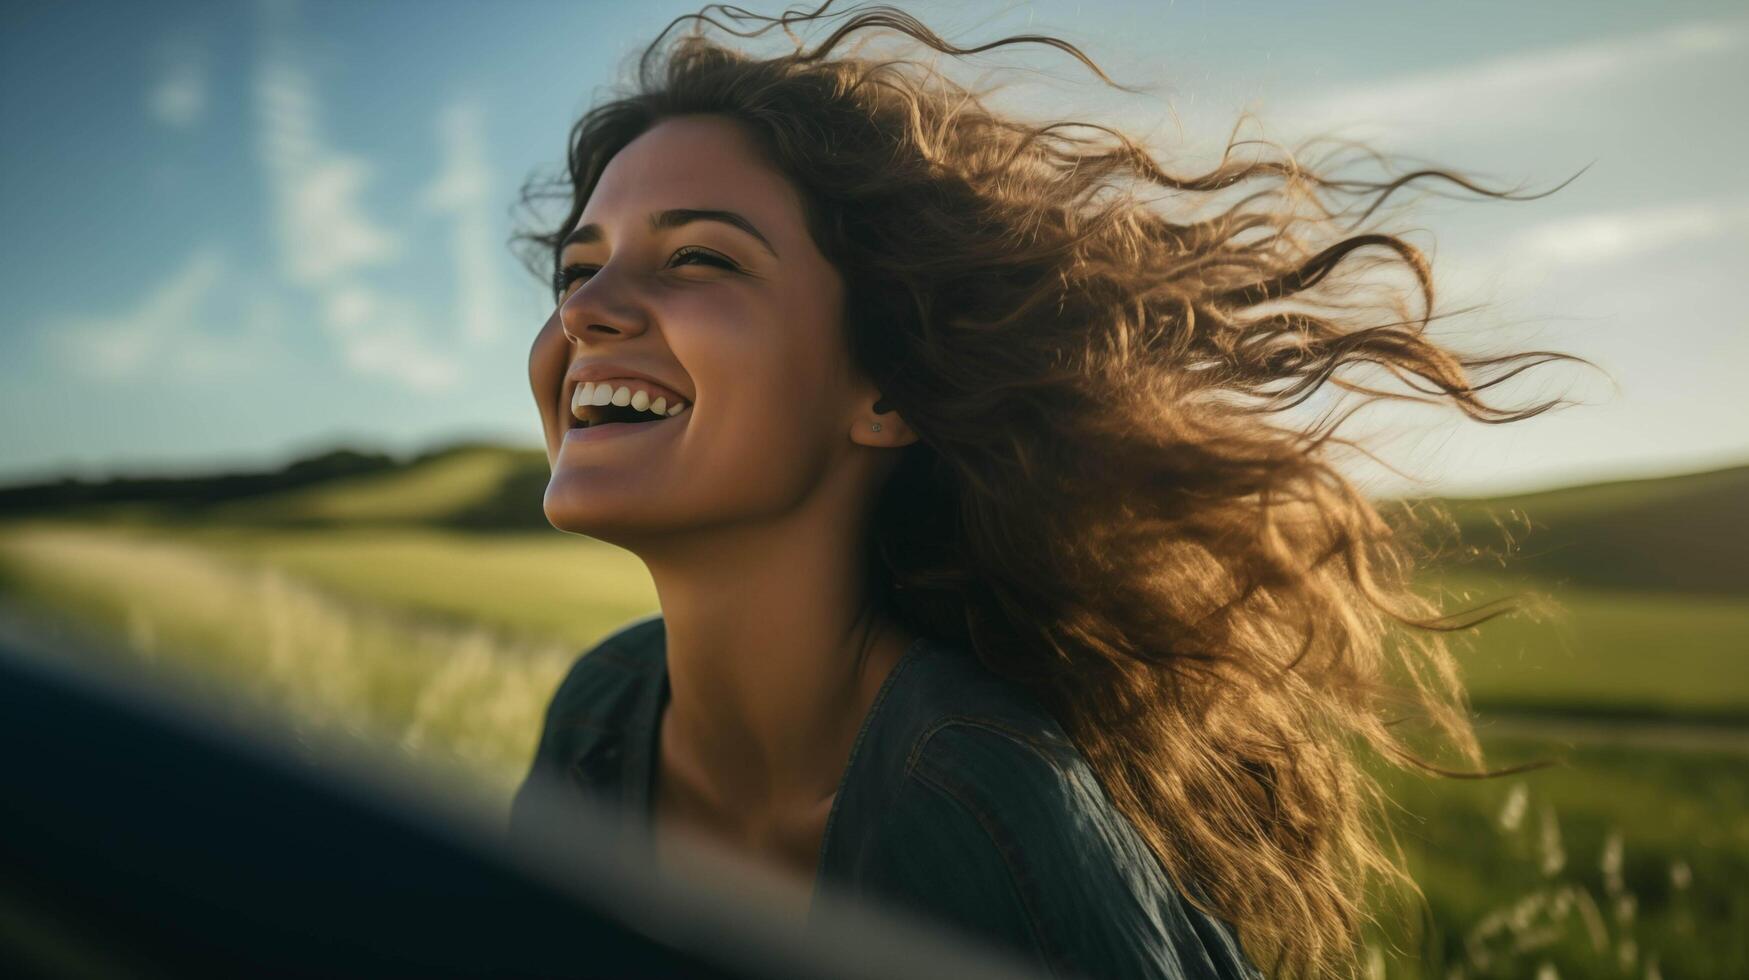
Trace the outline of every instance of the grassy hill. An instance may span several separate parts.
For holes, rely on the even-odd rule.
[[[1433,780],[1396,773],[1388,779],[1398,840],[1429,901],[1431,931],[1418,939],[1403,930],[1418,917],[1385,918],[1373,948],[1404,951],[1379,977],[1737,976],[1749,968],[1739,937],[1749,925],[1749,788],[1742,763],[1749,726],[1749,603],[1744,603],[1749,467],[1478,500],[1446,500],[1465,544],[1511,554],[1506,564],[1456,560],[1433,565],[1424,581],[1469,608],[1522,588],[1551,595],[1561,614],[1549,618],[1503,617],[1453,637],[1493,766],[1555,758],[1559,766],[1494,780]],[[580,648],[657,604],[644,566],[623,549],[551,529],[540,510],[548,469],[541,451],[460,444],[405,461],[332,453],[278,473],[103,483],[56,501],[57,484],[0,491],[0,601],[112,639],[122,662],[203,679],[213,698],[244,716],[279,715],[285,728],[364,737],[402,749],[422,765],[464,773],[503,802],[525,772],[546,703]]]
[[[424,456],[400,467],[373,473],[348,476],[287,491],[231,501],[185,517],[198,517],[202,523],[286,527],[322,527],[403,525],[510,530],[549,527],[541,509],[541,499],[550,474],[544,452],[488,446],[460,446]]]
[[[1509,567],[1541,578],[1597,588],[1738,597],[1749,594],[1749,464],[1706,472],[1577,486],[1515,496],[1446,499],[1467,542],[1500,546],[1510,542],[1518,550]]]
[[[127,523],[158,527],[229,526],[304,528],[383,526],[408,526],[505,530],[551,530],[540,507],[550,472],[542,450],[463,443],[436,449],[400,463],[380,454],[325,453],[271,472],[168,479],[120,477],[94,485],[64,480],[0,489],[0,520],[30,518]]]
[[[0,489],[0,517],[47,516],[80,520],[112,519],[154,524],[299,528],[408,526],[489,530],[550,530],[540,505],[550,470],[542,450],[464,443],[437,449],[404,462],[343,450],[321,454],[270,473],[228,474],[172,480],[120,478],[95,486],[63,481]],[[1435,498],[1456,517],[1464,543],[1509,555],[1504,570],[1585,587],[1736,597],[1749,593],[1749,464],[1712,471],[1575,486],[1533,493],[1482,498]]]
[[[1555,600],[1553,615],[1501,617],[1452,639],[1477,706],[1514,713],[1749,721],[1749,602],[1749,465],[1708,472],[1605,483],[1495,498],[1439,500],[1457,520],[1462,544],[1505,554],[1505,563],[1454,558],[1429,568],[1423,582],[1451,596],[1450,612],[1528,589]],[[509,635],[582,643],[618,618],[655,609],[655,595],[640,562],[618,549],[551,529],[540,508],[549,470],[542,451],[464,444],[315,481],[288,476],[351,457],[330,453],[275,474],[226,475],[207,486],[185,479],[183,499],[118,499],[27,514],[66,524],[119,523],[160,544],[185,544],[233,562],[283,571],[342,596],[435,621],[483,625]],[[59,539],[13,536],[12,554],[43,556],[72,545],[78,531],[69,525]]]

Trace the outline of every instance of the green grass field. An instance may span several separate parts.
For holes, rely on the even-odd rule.
[[[1555,609],[1492,619],[1452,642],[1475,705],[1495,711],[1619,718],[1709,719],[1749,724],[1749,602],[1740,597],[1552,584],[1521,575],[1491,578],[1469,572],[1432,578],[1466,597],[1462,609],[1532,588],[1555,599]]]
[[[1547,962],[1563,977],[1720,977],[1749,975],[1749,950],[1741,940],[1749,915],[1749,789],[1742,752],[1657,750],[1620,745],[1571,747],[1547,740],[1483,738],[1490,763],[1501,767],[1541,759],[1557,765],[1495,780],[1430,780],[1393,772],[1385,780],[1400,811],[1394,827],[1412,873],[1425,891],[1435,928],[1418,934],[1399,922],[1390,939],[1415,951],[1403,965],[1418,964],[1421,976],[1511,976],[1532,977]]]
[[[1548,497],[1592,530],[1583,547],[1610,551],[1634,572],[1590,570],[1555,533],[1509,577],[1468,567],[1425,580],[1451,597],[1446,610],[1476,606],[1516,589],[1537,588],[1558,603],[1551,618],[1501,617],[1454,638],[1493,766],[1543,758],[1554,766],[1494,780],[1448,780],[1384,773],[1396,809],[1391,826],[1426,897],[1430,923],[1397,908],[1373,931],[1375,977],[1712,977],[1749,975],[1749,712],[1749,605],[1735,589],[1738,555],[1711,555],[1714,587],[1675,588],[1630,553],[1644,526],[1610,514],[1649,512],[1647,500],[1698,515],[1716,539],[1734,532],[1718,500],[1738,485],[1711,475],[1694,487],[1578,488]],[[238,716],[277,718],[284,729],[388,745],[414,765],[499,808],[525,772],[548,698],[576,654],[615,627],[658,608],[643,565],[619,548],[550,530],[482,529],[466,516],[502,512],[495,488],[528,483],[528,458],[477,450],[441,456],[409,469],[225,506],[226,523],[135,506],[0,523],[0,599],[108,641],[131,664],[203,690]],[[1463,504],[1473,529],[1483,503]]]
[[[142,540],[190,544],[241,563],[275,568],[348,598],[433,621],[483,627],[524,640],[581,644],[619,623],[659,609],[653,587],[636,556],[593,540],[555,533],[486,533],[403,527],[340,527],[320,531],[247,527],[147,528],[129,530]],[[1722,596],[1647,593],[1570,587],[1558,590],[1558,618],[1500,617],[1453,641],[1477,706],[1505,711],[1632,717],[1704,717],[1749,721],[1749,670],[1741,669],[1749,623],[1749,603]],[[1540,582],[1467,573],[1435,579],[1471,607]],[[32,532],[23,527],[13,532],[14,548],[31,548]]]

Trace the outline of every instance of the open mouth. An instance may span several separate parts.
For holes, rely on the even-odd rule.
[[[604,425],[621,424],[645,424],[667,420],[673,416],[637,410],[629,406],[615,406],[610,404],[603,406],[587,406],[588,416],[580,420],[573,415],[569,428],[587,428]]]
[[[645,425],[686,414],[691,404],[670,391],[665,391],[658,386],[614,386],[611,381],[604,384],[585,382],[572,389],[567,430],[596,428],[607,425]]]
[[[646,409],[639,409],[630,404],[624,405],[605,404],[601,405],[578,404],[569,415],[566,433],[598,430],[604,433],[626,432],[651,426],[690,414],[691,404],[682,402],[678,411],[659,410],[667,407],[659,404],[646,402]]]

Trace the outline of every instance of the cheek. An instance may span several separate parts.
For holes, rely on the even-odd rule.
[[[714,411],[699,410],[694,428],[686,434],[686,451],[677,460],[682,477],[669,485],[681,488],[677,501],[682,510],[709,520],[736,520],[791,512],[819,490],[833,461],[827,423],[818,401],[808,394],[783,385],[779,378],[743,375],[740,389],[721,395]]]
[[[668,346],[693,383],[697,403],[709,414],[713,411],[737,414],[764,411],[781,398],[781,389],[806,373],[807,352],[799,349],[801,338],[789,312],[774,298],[747,295],[739,290],[713,288],[675,297],[659,312]]]
[[[531,345],[528,363],[529,385],[541,418],[542,430],[548,444],[549,462],[557,447],[556,434],[562,432],[557,399],[561,396],[563,377],[568,367],[569,347],[556,310],[537,333]]]
[[[718,484],[714,492],[734,492],[727,484],[760,481],[779,495],[794,491],[818,472],[838,410],[832,403],[833,362],[817,324],[777,311],[720,306],[677,323],[670,340],[676,357],[687,370],[695,386],[697,412],[687,436],[687,466],[702,485]]]

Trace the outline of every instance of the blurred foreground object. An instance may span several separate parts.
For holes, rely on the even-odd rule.
[[[733,902],[681,882],[655,879],[617,854],[611,814],[543,800],[541,828],[527,839],[505,840],[483,815],[465,813],[390,769],[343,757],[318,769],[300,762],[271,732],[228,725],[193,699],[142,682],[86,672],[22,620],[0,614],[0,743],[6,747],[6,789],[0,797],[0,975],[105,977],[206,975],[367,976],[1008,977],[1032,976],[1007,960],[867,909],[830,908],[805,931],[744,901]]]

